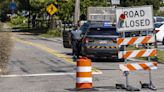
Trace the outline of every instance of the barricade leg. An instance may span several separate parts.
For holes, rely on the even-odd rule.
[[[141,88],[148,88],[152,90],[157,90],[157,89],[153,84],[152,79],[151,70],[149,70],[149,83],[142,83],[140,80]]]
[[[124,73],[123,73],[126,78],[126,84],[125,85],[123,84],[116,84],[116,89],[124,89],[128,91],[140,91],[140,89],[130,86],[129,83],[128,77],[129,73],[128,71],[124,71]]]
[[[143,83],[143,85],[141,81],[140,84],[141,82],[141,88],[148,88],[152,90],[157,90],[155,86],[153,85],[152,80],[151,70],[149,70],[149,83]],[[150,48],[149,44],[146,44],[146,48],[150,49],[148,48]],[[149,63],[151,60],[149,55],[148,60]],[[154,63],[156,67],[158,65]],[[147,33],[148,36],[148,31],[146,31]],[[154,44],[156,45],[156,43]],[[156,46],[154,47],[156,48]],[[156,40],[156,39],[155,38],[155,40]]]

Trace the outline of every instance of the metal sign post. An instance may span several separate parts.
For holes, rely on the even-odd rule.
[[[10,3],[9,7],[11,11],[11,14],[14,14],[14,10],[16,9],[16,2],[15,4],[14,0],[12,0]]]
[[[52,24],[48,27],[53,28],[53,17],[54,15],[58,10],[54,4],[52,3],[50,4],[46,7],[47,14],[48,13],[50,15],[49,20],[49,22]]]
[[[124,75],[126,78],[126,88],[128,88],[129,84],[128,77],[129,73],[130,72],[126,71],[125,70]],[[123,32],[123,38],[125,38],[125,32]],[[124,45],[124,52],[126,49],[126,45]],[[125,61],[126,64],[128,62],[126,58]]]

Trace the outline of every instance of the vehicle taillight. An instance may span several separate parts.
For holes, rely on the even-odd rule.
[[[161,30],[155,30],[156,34],[157,33]]]
[[[83,41],[83,42],[88,43],[89,41],[89,39],[88,38],[84,38]]]

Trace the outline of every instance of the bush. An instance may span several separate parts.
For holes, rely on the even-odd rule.
[[[7,65],[9,61],[9,57],[11,53],[12,45],[11,34],[10,34],[6,32],[0,32],[0,74],[5,74],[7,71]]]
[[[22,25],[26,23],[27,21],[27,19],[25,17],[21,16],[16,16],[11,18],[11,23],[14,25]]]

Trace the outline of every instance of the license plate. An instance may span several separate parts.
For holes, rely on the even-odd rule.
[[[105,40],[100,40],[99,43],[102,44],[107,44],[107,41]]]

